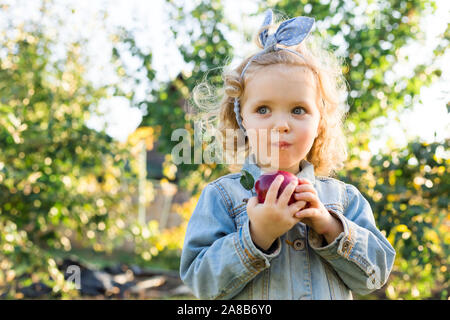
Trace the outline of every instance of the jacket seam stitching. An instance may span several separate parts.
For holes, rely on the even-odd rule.
[[[240,233],[243,227],[242,226],[239,230],[238,235],[237,233],[238,243],[234,245],[236,246],[237,244],[238,250],[238,251],[242,260],[241,260],[246,268],[250,271],[255,268],[251,265],[251,260],[258,260],[252,256],[247,248],[241,248],[240,243],[241,240],[239,239],[240,237],[239,233]],[[245,237],[243,235],[242,238],[243,237],[242,241],[244,242],[242,243],[246,243]],[[247,257],[246,255],[244,254],[247,254]]]
[[[235,288],[243,283],[248,281],[253,275],[254,277],[254,272],[250,272],[252,273],[248,274],[244,277],[239,276],[232,280],[229,285],[228,288],[224,289],[216,298],[216,299],[220,299],[227,294],[233,291]]]
[[[269,299],[269,289],[270,273],[270,269],[267,269],[263,270],[263,279],[264,277],[263,285],[264,289],[263,290],[263,299]]]
[[[231,199],[229,202],[229,196],[223,188],[223,186],[219,183],[215,183],[213,184],[220,193],[227,207],[228,214],[230,217],[231,206],[232,208],[230,201],[231,203]]]
[[[366,264],[367,262],[365,258],[361,257],[358,255],[351,255],[354,246],[354,242],[352,238],[352,227],[346,222],[349,232],[348,239],[350,243],[349,246],[346,256],[346,258],[350,261],[354,262],[361,270],[366,275],[368,275]],[[346,186],[346,208],[344,209],[347,209],[349,204],[349,199],[348,192],[347,190],[348,186]],[[369,265],[370,267],[370,262]]]
[[[334,286],[333,286],[331,277],[330,273],[329,266],[324,263],[324,267],[327,280],[329,287],[330,294],[331,296],[331,300],[335,300],[334,291]]]
[[[237,251],[238,255],[244,266],[248,269],[248,263],[245,258],[243,254],[243,252],[241,248],[240,249],[240,244],[239,233],[237,233],[235,239],[234,244]]]
[[[353,251],[354,243],[352,237],[352,227],[346,222],[349,232],[348,239],[349,243],[349,247],[347,251],[344,256],[348,261],[351,261],[355,263],[366,276],[367,274],[367,270],[366,272],[365,264],[361,261],[360,260],[361,258],[365,260],[364,258],[359,256],[360,255],[351,255],[352,251]]]
[[[229,174],[218,178],[211,183],[219,183],[220,181],[220,180],[228,178],[231,179],[235,179],[237,178],[242,174],[238,173],[231,173],[233,174]]]
[[[311,299],[313,298],[313,290],[312,286],[313,286],[312,282],[311,263],[310,258],[310,254],[309,250],[311,249],[309,247],[306,243],[305,246],[305,250],[307,263],[308,271],[308,277],[309,291]],[[308,237],[309,229],[307,229],[306,236],[307,239]]]
[[[344,210],[348,210],[347,209],[349,205],[349,199],[347,186],[345,186],[346,204],[345,202],[345,205]]]
[[[339,183],[341,185],[345,185],[345,183],[344,182],[339,180],[335,178],[322,176],[315,176],[316,179],[322,181],[322,182],[326,181],[330,181],[334,182],[332,181]]]
[[[327,208],[328,207],[336,207],[336,206],[343,211],[343,207],[342,204],[338,203],[328,203],[323,205]]]
[[[249,268],[250,265],[244,259],[243,260],[241,255],[242,253],[240,247],[239,249],[239,244],[236,244],[236,240],[235,238],[234,244],[237,249],[238,254],[240,257],[242,262],[249,272],[246,276],[244,272],[244,274],[237,277],[232,280],[228,285],[215,299],[219,299],[231,292],[238,286],[245,282],[246,282],[253,276],[258,272],[251,270],[254,268]],[[238,234],[236,234],[236,239],[238,236]]]
[[[243,260],[240,250],[239,245],[240,244],[236,244],[236,238],[239,236],[236,233],[236,237],[234,241],[234,245],[237,250],[239,256],[244,265],[250,273],[245,276],[245,273],[242,275],[236,277],[232,280],[229,283],[226,288],[224,288],[222,292],[215,297],[215,299],[220,299],[231,292],[238,286],[247,281],[256,273],[252,270],[248,268],[248,265],[244,258]]]
[[[239,210],[247,204],[242,204],[232,209],[232,211],[231,216],[235,216],[240,213],[244,211],[245,210]]]
[[[242,231],[242,227],[240,227],[237,234],[236,238],[236,244],[235,244],[237,247],[238,253],[240,257],[242,262],[247,269],[248,269],[249,264],[248,259],[245,259],[244,251],[243,250],[240,243],[241,241],[240,236],[241,238],[240,234]],[[243,239],[242,240],[243,242]]]

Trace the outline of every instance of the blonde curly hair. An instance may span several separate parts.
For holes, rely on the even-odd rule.
[[[305,59],[285,50],[280,50],[256,56],[259,51],[246,58],[234,69],[224,69],[222,74],[223,86],[220,91],[210,84],[205,79],[194,88],[191,99],[192,103],[201,110],[199,118],[209,127],[219,131],[225,138],[227,129],[239,130],[234,111],[234,99],[244,96],[245,85],[255,71],[268,66],[278,64],[302,66],[310,70],[314,76],[318,95],[318,107],[320,112],[319,133],[305,159],[313,164],[316,176],[333,176],[342,168],[347,157],[347,148],[343,128],[343,123],[347,112],[345,101],[347,94],[347,84],[342,73],[342,64],[338,58],[324,47],[324,41],[312,33],[298,45],[288,49],[298,51]],[[244,151],[243,157],[247,157],[249,153],[248,139],[245,137],[245,149],[238,149],[236,137],[230,142],[223,139],[220,143],[221,151],[225,154],[231,154],[235,156]],[[259,33],[268,28],[277,28],[278,24],[260,28],[255,36],[254,41],[259,48],[263,50],[263,46],[258,37]],[[227,164],[231,172],[239,171],[243,165]],[[240,76],[249,59],[253,59],[242,79]],[[232,145],[232,150],[226,147]]]

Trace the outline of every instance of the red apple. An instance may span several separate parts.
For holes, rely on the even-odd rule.
[[[280,186],[278,191],[277,198],[279,197],[287,185],[292,181],[297,181],[298,185],[300,183],[299,179],[293,174],[289,172],[283,171],[278,171],[274,173],[267,173],[260,176],[255,185],[255,190],[257,194],[258,202],[260,203],[264,203],[266,196],[270,186],[275,179],[279,175],[283,175],[284,179]],[[295,192],[291,195],[290,201],[289,199],[288,205],[289,205],[297,201],[294,196]]]

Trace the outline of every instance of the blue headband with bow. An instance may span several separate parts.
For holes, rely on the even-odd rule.
[[[266,53],[281,50],[285,50],[293,53],[303,58],[304,58],[301,54],[293,50],[290,50],[286,48],[280,48],[275,45],[280,44],[287,46],[291,46],[296,45],[303,41],[312,29],[315,19],[310,17],[300,16],[288,20],[281,23],[277,30],[274,34],[269,35],[266,27],[259,35],[261,43],[264,47],[264,49],[253,57],[245,66],[241,74],[241,78],[243,78],[245,72],[254,58]],[[240,115],[240,109],[239,98],[234,98],[234,110],[237,122],[241,130],[246,134],[246,131],[242,124],[242,118]],[[268,9],[265,14],[265,18],[262,27],[268,26],[272,24],[273,14],[271,9]]]

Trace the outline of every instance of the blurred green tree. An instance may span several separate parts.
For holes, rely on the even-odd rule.
[[[145,113],[141,126],[150,126],[158,129],[157,142],[158,140],[157,151],[167,155],[166,166],[171,165],[170,154],[172,149],[180,141],[170,141],[174,129],[183,128],[189,131],[194,138],[194,127],[191,117],[187,112],[190,107],[191,89],[204,78],[204,73],[208,73],[208,80],[214,85],[220,88],[222,67],[228,63],[232,53],[232,49],[225,37],[224,32],[235,27],[224,18],[222,1],[218,0],[196,2],[191,11],[184,10],[184,4],[176,1],[166,1],[166,7],[170,18],[168,22],[173,34],[173,39],[178,43],[182,43],[178,48],[184,60],[193,66],[192,71],[179,73],[177,77],[166,83],[160,83],[155,77],[155,72],[151,66],[152,58],[152,52],[147,53],[136,45],[135,36],[130,30],[121,29],[119,33],[120,38],[113,52],[118,64],[123,68],[123,56],[126,51],[130,52],[142,62],[136,70],[128,70],[128,78],[133,76],[129,73],[138,70],[146,70],[149,87],[155,87],[158,89],[149,90],[147,99],[140,101],[134,101],[135,105],[140,107]],[[227,170],[226,166],[213,164],[194,164],[194,152],[191,151],[191,164],[181,164],[177,166],[176,178],[181,188],[193,191],[195,193],[202,189],[206,181],[220,176]],[[166,177],[173,181],[175,177]],[[186,44],[185,39],[190,39]]]
[[[122,242],[126,232],[123,228],[128,214],[134,210],[133,189],[137,186],[132,161],[127,147],[101,132],[88,128],[85,123],[95,111],[100,100],[107,97],[107,87],[97,88],[85,78],[86,56],[82,54],[84,45],[78,42],[70,43],[59,57],[52,53],[57,43],[57,37],[49,35],[44,27],[38,23],[16,26],[9,20],[9,29],[1,30],[0,37],[0,162],[0,295],[13,298],[24,297],[20,290],[40,281],[52,289],[55,297],[70,297],[78,294],[73,283],[64,282],[64,275],[51,253],[54,249],[70,251],[74,240],[80,245],[89,247],[96,251],[110,251]]]
[[[383,290],[379,290],[372,296],[381,298],[398,299],[422,299],[426,298],[439,299],[449,299],[450,275],[448,271],[450,264],[450,227],[449,202],[450,176],[448,152],[449,139],[442,143],[430,143],[412,141],[404,148],[395,148],[388,154],[376,154],[367,162],[359,161],[357,166],[347,170],[341,179],[358,187],[370,202],[378,226],[395,247],[397,254],[390,280]]]

